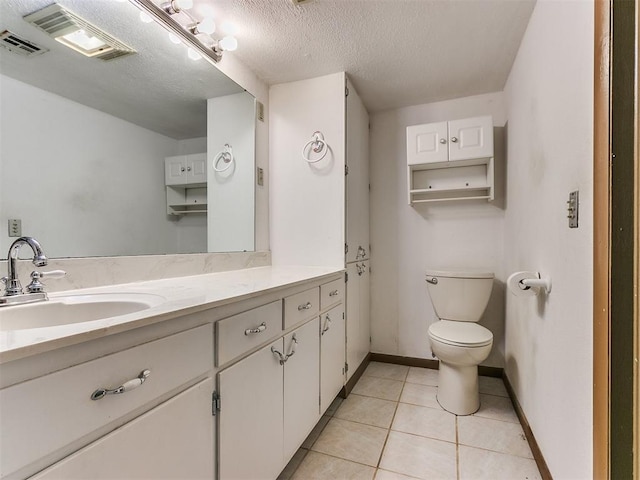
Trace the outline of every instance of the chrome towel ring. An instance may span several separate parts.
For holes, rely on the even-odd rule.
[[[232,148],[229,144],[225,144],[224,149],[217,154],[213,162],[213,167],[216,172],[223,172],[227,170],[231,167],[235,160],[233,155]],[[223,165],[227,165],[220,168],[218,166],[221,160]]]
[[[305,144],[302,150],[302,155],[304,160],[309,163],[314,163],[318,162],[323,159],[326,155],[329,149],[328,145],[325,141],[323,134],[319,131],[315,131],[312,136],[313,137],[310,141]],[[315,159],[311,159],[311,151],[320,155]]]

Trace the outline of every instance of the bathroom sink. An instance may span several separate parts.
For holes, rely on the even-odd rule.
[[[92,321],[120,316],[145,310],[161,304],[165,299],[158,295],[134,293],[124,293],[120,294],[85,294],[61,296],[54,296],[46,301],[36,303],[4,307],[0,308],[0,331],[4,331],[51,327]]]

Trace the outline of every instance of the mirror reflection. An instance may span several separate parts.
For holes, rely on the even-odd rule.
[[[4,0],[0,5],[0,31],[4,30],[0,60],[0,258],[4,258],[13,238],[9,236],[9,220],[19,220],[20,234],[38,238],[48,257],[75,257],[237,251],[254,251],[254,199],[255,99],[204,59],[190,60],[185,45],[172,43],[166,30],[156,23],[141,23],[138,9],[128,2],[64,0],[61,5],[136,52],[107,60],[79,54],[22,17],[51,5],[52,0]],[[15,50],[28,50],[36,52],[25,56]]]

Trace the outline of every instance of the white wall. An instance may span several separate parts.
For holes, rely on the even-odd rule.
[[[207,118],[208,144],[207,153],[208,196],[207,231],[208,252],[253,251],[255,232],[254,226],[255,180],[254,154],[255,150],[255,100],[249,93],[242,93],[209,99],[207,103],[208,114]],[[230,145],[234,161],[228,165],[218,158],[222,151],[226,151],[225,145]],[[226,171],[217,172],[213,169],[216,164],[218,169]]]
[[[7,77],[1,76],[0,161],[2,165],[0,217],[0,251],[6,251],[11,241],[6,228],[8,218],[21,218],[23,234],[38,237],[49,257],[133,254],[139,253],[182,253],[177,244],[179,232],[185,245],[194,243],[180,227],[180,223],[167,219],[164,180],[164,157],[175,154],[179,147],[177,141]]]
[[[344,170],[345,160],[345,73],[339,73],[317,78],[272,86],[270,90],[270,130],[269,134],[271,187],[270,195],[272,260],[274,265],[293,264],[303,265],[344,266],[345,218],[344,212],[345,192]],[[316,163],[308,164],[302,157],[302,149],[316,130],[321,131],[330,149],[325,158]]]
[[[505,273],[521,270],[537,270],[553,279],[553,291],[548,297],[524,299],[507,294],[506,325],[506,372],[554,478],[586,479],[592,477],[592,208],[593,50],[594,6],[591,0],[567,2],[538,0],[505,88],[508,122],[508,188],[505,224]],[[580,224],[578,229],[568,229],[566,205],[569,191],[580,190]]]
[[[427,330],[430,324],[438,320],[428,297],[424,274],[428,267],[482,268],[496,273],[491,301],[480,323],[494,333],[494,345],[491,356],[484,364],[501,367],[504,361],[504,289],[505,273],[503,269],[504,176],[504,156],[501,150],[505,111],[502,92],[398,109],[371,115],[370,179],[371,183],[370,201],[371,263],[371,302],[372,352],[431,359]],[[476,116],[487,114],[493,115],[496,150],[496,200],[492,203],[471,201],[446,204],[424,204],[413,207],[407,205],[406,126]]]

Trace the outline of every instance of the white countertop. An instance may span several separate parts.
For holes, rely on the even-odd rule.
[[[104,293],[126,294],[135,293],[158,295],[165,298],[159,305],[133,313],[114,317],[66,325],[6,331],[0,331],[0,363],[6,362],[133,329],[253,297],[270,291],[337,274],[344,270],[340,268],[295,266],[268,266],[262,267],[199,275],[58,292],[49,295],[50,299],[67,295],[80,295]]]

